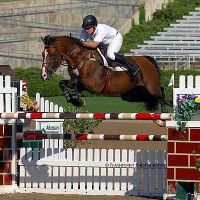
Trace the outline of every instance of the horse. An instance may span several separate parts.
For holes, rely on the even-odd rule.
[[[58,68],[66,63],[70,79],[60,81],[59,85],[67,101],[71,103],[75,106],[84,106],[85,102],[79,95],[80,91],[86,90],[93,94],[100,95],[120,95],[122,100],[130,102],[144,102],[147,111],[155,112],[158,108],[158,104],[161,103],[161,109],[163,113],[167,112],[165,101],[164,89],[160,86],[160,69],[154,58],[147,56],[125,56],[128,61],[137,65],[140,69],[139,73],[135,76],[133,80],[130,78],[130,74],[127,70],[116,71],[112,70],[104,65],[104,61],[105,57],[102,56],[98,49],[90,49],[77,44],[76,41],[78,39],[71,36],[54,36],[48,35],[41,38],[44,44],[44,49],[42,55],[43,59],[41,76],[44,80],[48,80],[51,76]],[[117,65],[116,63],[108,61],[112,65]]]

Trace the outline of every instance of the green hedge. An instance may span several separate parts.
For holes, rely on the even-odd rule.
[[[34,97],[37,92],[39,92],[43,97],[47,97],[58,96],[62,95],[62,92],[58,85],[60,80],[63,80],[64,78],[55,74],[52,77],[49,81],[44,81],[42,80],[40,75],[41,69],[32,67],[34,68],[23,69],[19,68],[15,69],[16,74],[22,79],[26,80],[28,83],[28,90],[29,96]],[[174,72],[175,78],[175,85],[174,87],[178,87],[179,76],[182,75],[194,75],[192,76],[200,75],[200,72],[195,70],[180,70],[176,71],[172,70],[161,70],[161,86],[164,87],[166,99],[166,103],[169,105],[172,105],[172,93],[173,87],[169,87],[168,86],[171,76]],[[82,96],[93,96],[89,93],[84,91]]]
[[[44,97],[56,96],[60,96],[62,93],[61,89],[59,87],[59,82],[64,79],[63,77],[55,74],[53,74],[50,80],[48,80],[44,81],[41,77],[41,69],[37,67],[31,67],[27,69],[17,68],[14,69],[15,73],[20,77],[20,79],[26,80],[28,83],[28,92],[29,96],[34,97],[37,92],[38,92]]]
[[[179,87],[179,76],[182,75],[186,75],[184,76],[190,75],[197,76],[195,75],[200,75],[200,72],[195,70],[180,70],[176,71],[172,70],[161,70],[161,86],[163,86],[165,90],[166,102],[168,105],[172,105],[173,93],[173,86],[169,87],[168,86],[172,73],[173,75],[174,73],[175,81],[174,87]]]

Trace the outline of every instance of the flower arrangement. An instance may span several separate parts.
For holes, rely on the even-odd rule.
[[[23,110],[28,111],[32,111],[37,112],[39,110],[39,106],[37,101],[35,99],[34,101],[31,99],[30,98],[28,95],[23,95],[21,96],[20,97],[20,106]]]
[[[24,111],[28,111],[35,112],[39,111],[39,105],[37,101],[36,100],[32,100],[28,95],[28,82],[26,80],[22,80],[22,96],[20,96],[20,106]]]
[[[194,111],[200,111],[200,97],[196,96],[198,95],[193,95],[189,94],[187,95],[178,95],[177,98],[178,107],[177,120],[178,129],[181,133],[185,134],[186,132],[186,122],[191,120],[192,116],[193,115],[197,113]]]

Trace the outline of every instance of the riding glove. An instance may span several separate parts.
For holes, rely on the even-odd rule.
[[[82,46],[83,46],[83,41],[79,39],[75,38],[74,39],[75,44]]]

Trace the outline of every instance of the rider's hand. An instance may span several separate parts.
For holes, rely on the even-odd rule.
[[[105,43],[100,42],[98,46],[98,48],[103,49],[107,47],[109,45],[103,44]]]
[[[83,46],[83,41],[79,39],[75,38],[74,39],[75,44],[82,46]]]

